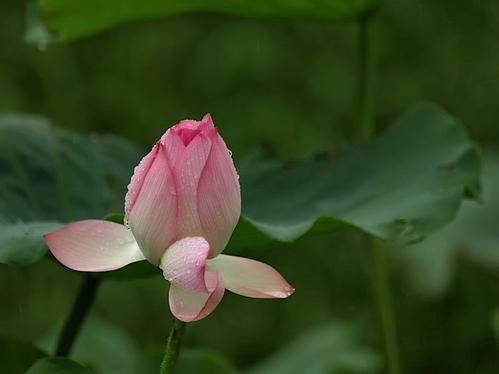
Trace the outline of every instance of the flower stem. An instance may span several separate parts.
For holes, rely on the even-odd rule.
[[[173,320],[171,330],[167,342],[163,359],[161,365],[160,374],[172,374],[174,371],[178,356],[180,351],[181,343],[186,327],[186,323],[181,321],[174,317]]]
[[[88,275],[85,275],[77,297],[75,300],[70,313],[59,336],[55,355],[58,356],[64,357],[68,356],[85,318],[94,300],[101,281],[99,278]]]
[[[397,342],[397,337],[396,324],[388,280],[388,274],[385,249],[380,240],[373,238],[369,238],[371,244],[373,280],[373,284],[376,301],[378,306],[382,324],[383,335],[386,353],[388,360],[388,374],[402,374],[399,352]]]
[[[385,349],[388,362],[388,374],[402,374],[401,362],[397,342],[396,323],[392,303],[388,279],[388,271],[386,263],[386,253],[381,241],[374,238],[369,238],[372,255],[371,263],[373,276],[374,292],[381,319]],[[357,137],[357,141],[361,143],[365,142],[371,138],[375,130],[375,126],[373,106],[372,73],[372,55],[370,45],[369,25],[372,14],[370,13],[361,17],[358,22],[358,62],[357,81],[355,107],[357,116],[356,131]]]

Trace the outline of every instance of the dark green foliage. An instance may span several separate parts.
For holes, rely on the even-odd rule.
[[[100,2],[89,0],[81,0],[71,3],[61,0],[38,0],[40,11],[32,9],[28,16],[28,20],[31,27],[27,32],[31,34],[30,41],[37,43],[45,43],[50,36],[40,29],[40,24],[44,23],[46,28],[55,33],[52,37],[66,41],[91,35],[99,31],[130,21],[146,20],[163,16],[167,16],[196,11],[216,12],[251,17],[289,18],[303,20],[351,20],[373,9],[376,4],[375,0],[322,0],[318,1],[300,0],[245,0],[241,1],[223,0],[191,0],[187,1],[179,0],[166,1],[156,0],[129,0],[125,2],[118,0]]]
[[[237,160],[242,160],[258,145],[273,163],[269,166],[254,158],[245,164],[279,170],[283,176],[302,165],[330,164],[331,153],[321,158],[313,155],[336,146],[337,164],[348,156],[356,130],[352,124],[359,113],[352,106],[355,83],[357,24],[280,18],[240,17],[212,12],[157,18],[153,21],[129,22],[97,34],[96,23],[75,23],[75,35],[48,32],[41,16],[54,31],[56,14],[31,14],[28,38],[45,52],[24,45],[26,2],[1,2],[0,6],[3,22],[0,43],[0,108],[2,112],[40,113],[77,134],[114,133],[141,147],[130,168],[166,129],[181,118],[199,118],[209,110]],[[495,47],[499,30],[499,3],[495,0],[476,1],[388,0],[381,3],[371,28],[377,133],[385,138],[391,121],[417,100],[436,102],[463,122],[470,137],[486,150],[482,205],[466,201],[458,212],[457,221],[422,242],[390,252],[391,281],[404,374],[496,374],[499,369],[499,301],[497,203],[494,195],[498,145],[499,49]],[[351,346],[383,352],[379,318],[373,299],[365,235],[355,228],[330,232],[332,219],[323,216],[311,228],[316,235],[305,235],[291,244],[270,239],[246,219],[239,224],[231,248],[273,265],[298,289],[292,298],[282,302],[240,298],[228,292],[219,308],[205,320],[189,325],[184,344],[187,369],[210,368],[215,360],[243,372],[263,367],[313,327],[322,327],[335,317],[340,327],[356,325],[359,335]],[[121,355],[118,361],[103,352],[134,354],[125,346],[130,342],[143,358],[153,351],[150,366],[141,365],[141,374],[148,368],[156,374],[170,322],[165,281],[160,276],[126,281],[105,280],[91,315],[110,321],[127,336],[103,327],[80,348],[109,365],[100,367],[78,356],[73,359],[102,374],[112,374],[109,363],[129,363]],[[44,258],[32,266],[21,267],[0,264],[0,329],[3,334],[34,342],[64,319],[77,291],[79,276]],[[22,223],[15,217],[0,232],[0,236],[16,243],[21,240],[40,255],[45,250],[42,242],[24,241],[24,222],[41,222],[31,211],[26,209]],[[444,169],[429,169],[428,174],[465,177],[466,162],[457,171],[452,162],[443,162]],[[113,204],[91,218],[122,211],[122,189]],[[92,29],[92,36],[72,43],[47,44],[51,37],[77,38]],[[239,166],[247,185],[265,170],[250,170],[241,162]],[[0,257],[9,256],[9,262],[27,262],[20,254],[0,246]],[[408,181],[396,179],[392,185],[409,192]],[[445,210],[449,216],[458,207],[454,198]],[[1,371],[16,364],[2,359]],[[461,178],[456,185],[477,186]],[[265,250],[252,251],[243,241]],[[10,352],[1,340],[0,353]],[[416,225],[420,233],[429,233],[426,227]],[[257,217],[266,212],[254,206]],[[399,227],[391,223],[382,230]],[[97,342],[95,335],[109,341]]]
[[[1,366],[6,374],[22,374],[33,365],[34,362],[46,356],[44,352],[30,343],[6,338],[4,337],[0,337],[0,358]]]
[[[82,366],[75,362],[68,359],[62,358],[47,358],[36,362],[32,368],[25,373],[28,374],[92,374],[92,371]]]

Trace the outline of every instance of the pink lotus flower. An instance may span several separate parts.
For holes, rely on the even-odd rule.
[[[209,113],[201,121],[184,120],[168,130],[135,169],[125,200],[125,225],[102,220],[87,220],[76,222],[44,235],[44,239],[53,255],[64,265],[78,271],[94,272],[114,270],[134,262],[146,259],[162,269],[164,277],[170,282],[169,302],[172,313],[179,319],[186,322],[198,320],[210,314],[221,300],[226,289],[244,296],[259,298],[286,298],[295,291],[278,272],[268,265],[249,259],[221,254],[229,239],[240,216],[241,201],[238,177],[229,150],[215,128]]]

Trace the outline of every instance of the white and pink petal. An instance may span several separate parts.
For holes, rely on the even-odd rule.
[[[205,269],[206,261],[210,248],[209,244],[203,237],[187,237],[177,241],[168,248],[162,257],[160,266],[163,271],[164,278],[175,285],[194,292],[205,293],[210,292],[205,280]]]
[[[210,314],[220,302],[223,297],[224,291],[224,287],[223,280],[219,272],[215,270],[207,270],[205,274],[206,282],[210,291],[209,293],[200,293],[188,290],[174,283],[171,284],[169,292],[169,303],[172,314],[178,319],[185,322],[191,322],[199,320]]]
[[[266,264],[251,259],[226,255],[220,255],[207,261],[208,266],[215,268],[221,273],[224,282],[225,288],[233,292],[244,296],[256,298],[285,298],[293,294],[295,290],[274,268]]]
[[[44,235],[45,242],[56,259],[64,265],[74,270],[80,271],[95,272],[115,270],[133,262],[145,259],[132,234],[125,226],[117,223],[101,220],[84,220],[69,224]]]

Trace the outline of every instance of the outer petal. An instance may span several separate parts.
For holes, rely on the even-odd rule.
[[[178,225],[177,238],[181,238],[189,236],[201,236],[205,237],[199,218],[197,202],[198,200],[198,184],[210,152],[211,146],[211,142],[207,136],[199,134],[191,141],[185,149],[181,157],[174,167],[174,171],[178,186]]]
[[[128,220],[128,216],[133,207],[141,189],[148,171],[150,168],[152,163],[156,157],[159,147],[157,143],[153,148],[147,155],[143,157],[139,164],[134,168],[134,172],[129,185],[128,186],[128,190],[125,199],[125,222],[129,221]]]
[[[177,132],[170,128],[165,133],[162,137],[161,140],[169,162],[170,168],[173,169],[176,164],[181,157],[184,150],[185,146],[181,138],[177,133]]]
[[[210,242],[211,248],[210,257],[214,257],[224,249],[238,221],[241,211],[241,200],[239,180],[230,152],[222,139],[215,130],[209,134],[212,144],[210,154],[198,184],[197,195],[197,200],[199,219],[204,233],[204,237]]]
[[[294,289],[275,269],[268,265],[254,260],[240,257],[225,255],[220,255],[212,259],[208,260],[208,264],[219,270],[222,276],[226,288],[235,293],[245,296],[257,298],[285,298],[294,293]]]
[[[205,274],[207,284],[212,291],[208,294],[204,293],[199,293],[187,290],[174,283],[171,284],[169,294],[169,303],[172,314],[181,321],[188,322],[196,321],[205,317],[212,312],[222,299],[224,292],[224,287],[222,278],[219,272],[215,270],[207,270]]]
[[[205,293],[209,293],[205,280],[205,266],[210,247],[207,241],[201,237],[187,237],[176,242],[167,249],[161,260],[161,266],[165,279],[185,289],[196,292]]]
[[[44,239],[53,255],[63,264],[72,269],[79,271],[95,272],[112,270],[120,268],[130,263],[145,259],[133,237],[132,233],[124,226],[113,222],[98,220],[85,220],[69,224],[52,232],[45,234]]]
[[[149,168],[141,177],[142,181],[140,190],[131,209],[128,213],[128,225],[132,231],[135,238],[146,258],[153,264],[158,265],[161,257],[164,252],[175,240],[176,232],[177,210],[177,196],[176,181],[169,165],[163,144],[159,143],[155,146],[156,152],[153,159],[149,164]],[[132,179],[133,184],[135,175]]]

